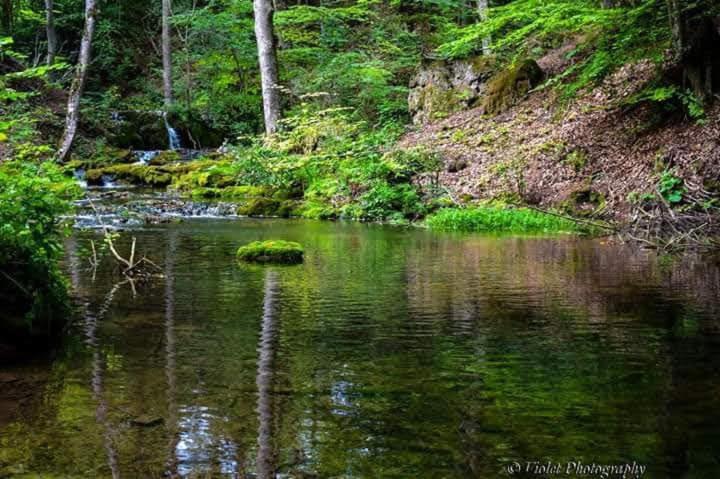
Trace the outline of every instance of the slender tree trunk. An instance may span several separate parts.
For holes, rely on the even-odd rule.
[[[165,108],[167,109],[171,107],[173,100],[172,62],[171,34],[170,21],[172,10],[171,0],[162,0],[162,49],[163,71],[163,88]]]
[[[273,30],[273,7],[272,0],[254,0],[255,31],[257,44],[262,88],[263,105],[266,134],[271,134],[277,131],[280,114],[280,94],[278,88],[278,67],[276,55],[276,48]]]
[[[674,53],[677,59],[681,59],[682,58],[687,47],[686,42],[687,42],[686,38],[687,34],[683,14],[682,0],[666,0],[668,11],[672,36]]]
[[[47,57],[46,62],[48,66],[52,65],[54,63],[57,51],[57,39],[54,21],[54,11],[53,13],[54,4],[53,0],[45,0],[46,10],[46,22],[47,44]]]
[[[85,0],[85,24],[75,76],[70,88],[68,102],[65,127],[58,155],[59,161],[65,161],[69,154],[76,134],[80,114],[79,110],[81,97],[83,93],[86,81],[91,55],[92,40],[94,35],[97,10],[96,4],[96,0]]]
[[[13,0],[2,0],[2,9],[0,21],[0,25],[2,28],[2,32],[7,35],[12,35],[12,30],[14,13],[13,4]]]
[[[489,0],[478,0],[478,11],[481,22],[485,22],[488,18],[489,4]],[[490,55],[491,51],[491,47],[492,39],[490,34],[482,39],[482,46],[484,55]]]

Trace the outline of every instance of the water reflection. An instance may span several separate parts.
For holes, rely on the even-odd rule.
[[[715,260],[688,256],[673,263],[617,245],[574,239],[455,237],[404,229],[342,224],[243,220],[239,222],[191,222],[137,232],[138,243],[157,264],[164,264],[165,281],[138,287],[137,296],[118,280],[111,264],[103,262],[95,275],[80,267],[83,246],[92,235],[78,235],[69,245],[67,266],[78,301],[76,332],[82,343],[69,342],[62,356],[48,366],[50,379],[39,407],[0,430],[0,476],[17,474],[89,477],[498,477],[510,460],[577,460],[603,463],[636,462],[648,465],[650,477],[714,477],[718,469],[720,417],[715,404],[720,391],[719,270]],[[239,244],[272,236],[302,242],[308,251],[304,266],[270,269],[235,264],[234,253]]]
[[[278,329],[277,320],[277,298],[279,285],[276,271],[268,270],[265,276],[264,303],[263,309],[262,328],[258,350],[259,355],[256,382],[258,393],[257,411],[259,424],[257,441],[258,445],[257,458],[257,476],[262,479],[267,479],[275,476],[276,460],[274,448],[273,420],[274,416],[274,405],[273,388],[275,353]]]

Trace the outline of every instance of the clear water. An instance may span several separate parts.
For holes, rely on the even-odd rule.
[[[137,287],[136,297],[106,258],[97,272],[87,269],[88,240],[98,232],[79,233],[68,244],[67,267],[76,296],[73,332],[56,360],[0,370],[0,387],[21,391],[0,400],[0,477],[491,477],[508,477],[507,465],[537,461],[645,465],[649,478],[720,478],[720,270],[715,260],[692,257],[671,261],[600,240],[439,235],[422,230],[355,224],[237,219],[233,220],[197,220],[125,233],[121,249],[126,251],[130,233],[138,237],[139,251],[163,267],[165,278]],[[234,251],[249,240],[285,238],[305,244],[306,263],[291,268],[237,265]],[[546,477],[520,473],[513,477]]]

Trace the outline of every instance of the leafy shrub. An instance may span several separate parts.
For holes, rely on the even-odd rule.
[[[25,326],[30,327],[39,323],[46,327],[58,320],[57,310],[64,302],[66,288],[57,264],[62,252],[62,240],[63,231],[60,221],[61,216],[69,213],[72,205],[70,200],[78,194],[77,186],[65,177],[57,166],[49,163],[31,164],[14,161],[0,164],[0,297],[8,322],[25,317]]]
[[[666,170],[661,173],[658,185],[658,191],[665,200],[672,204],[680,203],[681,202],[686,191],[683,180],[676,176],[676,172],[672,170]]]

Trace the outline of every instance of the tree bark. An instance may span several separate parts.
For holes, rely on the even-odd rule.
[[[91,55],[92,40],[94,35],[97,11],[96,0],[85,0],[85,23],[78,62],[76,68],[75,77],[71,85],[69,93],[65,126],[60,148],[58,152],[58,160],[65,161],[71,150],[76,133],[80,114],[79,110],[81,97],[83,93],[86,81]]]
[[[48,66],[52,65],[54,63],[57,51],[57,39],[54,21],[54,11],[53,13],[54,4],[53,0],[45,0],[46,12],[46,23],[47,45],[47,57],[46,62]]]
[[[686,36],[685,23],[683,17],[683,13],[682,0],[666,0],[671,28],[674,54],[675,54],[677,59],[681,59],[686,48]]]
[[[278,69],[275,40],[273,30],[273,7],[272,0],[254,0],[255,29],[261,78],[264,117],[266,134],[272,134],[277,131],[280,114],[280,93],[278,89]]]
[[[163,85],[164,101],[166,110],[171,107],[173,100],[172,60],[171,35],[170,20],[172,13],[172,9],[171,0],[162,0],[162,50],[163,72]]]
[[[489,0],[478,0],[478,11],[481,22],[485,22],[488,18],[489,4]],[[484,55],[491,55],[491,47],[492,39],[490,34],[482,39],[482,46]]]
[[[704,100],[709,100],[713,98],[713,93],[720,89],[720,56],[718,52],[720,48],[720,32],[715,23],[715,19],[709,15],[709,3],[704,3],[688,5],[685,0],[666,0],[672,35],[674,60],[677,65],[682,68],[682,80],[683,86],[691,89],[695,95]]]
[[[12,34],[13,18],[14,17],[13,0],[2,0],[2,9],[0,21],[0,25],[2,28],[2,33],[8,36]]]

